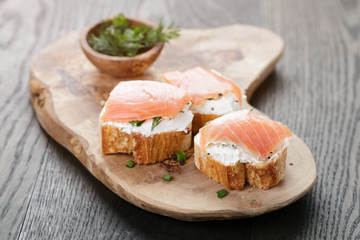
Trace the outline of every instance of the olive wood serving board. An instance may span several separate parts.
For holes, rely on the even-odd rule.
[[[126,162],[132,159],[131,155],[125,154],[103,155],[100,148],[98,117],[104,103],[113,87],[120,81],[130,79],[119,79],[99,72],[86,58],[79,46],[80,31],[74,31],[61,38],[41,51],[32,61],[30,77],[30,88],[32,104],[41,125],[49,135],[66,148],[99,180],[120,197],[133,204],[148,211],[187,221],[201,221],[217,219],[232,219],[260,215],[286,206],[300,198],[312,188],[316,180],[316,167],[312,154],[304,142],[296,136],[291,138],[288,154],[285,178],[277,185],[267,190],[256,189],[248,185],[241,191],[231,190],[226,197],[219,199],[216,192],[224,187],[210,179],[195,167],[193,157],[189,158],[185,165],[181,166],[170,160],[160,163],[148,165],[138,165],[130,169],[125,166]],[[249,99],[255,89],[274,68],[284,49],[284,44],[281,38],[270,31],[253,26],[239,25],[233,25],[210,29],[182,29],[181,37],[166,45],[158,60],[144,74],[132,79],[147,79],[161,81],[161,73],[174,70],[183,70],[196,66],[202,66],[209,69],[214,69],[238,83]],[[161,176],[166,173],[172,174],[173,178],[171,182],[164,181]],[[245,107],[251,107],[247,102]]]

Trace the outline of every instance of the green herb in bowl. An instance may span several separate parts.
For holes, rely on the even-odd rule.
[[[150,26],[144,25],[131,25],[128,20],[123,14],[120,14],[112,20],[105,22],[93,33],[88,36],[88,43],[95,51],[112,56],[135,56],[145,52],[151,48],[159,42],[167,42],[171,39],[179,37],[180,29],[171,24],[167,27],[163,26],[163,22],[161,19],[156,29]]]

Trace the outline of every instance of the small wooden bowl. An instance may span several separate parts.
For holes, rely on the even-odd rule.
[[[149,50],[145,52],[132,57],[126,57],[112,56],[100,53],[91,48],[87,40],[89,35],[95,32],[104,22],[112,20],[113,19],[109,19],[90,26],[84,29],[81,34],[80,39],[80,44],[83,51],[92,64],[96,66],[100,71],[118,77],[131,77],[139,75],[145,71],[158,57],[164,45],[164,42],[159,42]],[[136,26],[142,25],[147,25],[156,28],[156,25],[148,21],[130,17],[126,17],[131,25]]]

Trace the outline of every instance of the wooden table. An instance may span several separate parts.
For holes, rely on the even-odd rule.
[[[358,1],[252,1],[216,1],[152,1],[72,1],[0,0],[0,7],[0,120],[0,239],[188,239],[228,239],[251,238],[276,239],[360,239],[360,27],[360,5]],[[315,158],[318,171],[318,181],[314,188],[304,197],[290,206],[272,213],[249,219],[192,223],[180,221],[150,213],[133,206],[115,195],[98,181],[67,151],[49,137],[39,126],[30,104],[28,90],[29,67],[31,58],[44,47],[73,29],[77,29],[119,12],[155,21],[164,16],[166,22],[174,21],[184,28],[206,28],[238,23],[255,25],[267,28],[282,36],[286,45],[285,53],[276,70],[255,93],[251,103],[272,118],[283,122],[308,144]]]

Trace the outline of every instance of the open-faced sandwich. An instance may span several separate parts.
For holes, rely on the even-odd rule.
[[[192,105],[190,109],[194,112],[193,128],[193,132],[197,133],[199,129],[207,122],[230,112],[240,110],[242,98],[242,94],[240,88],[233,82],[225,78],[219,74],[201,67],[195,67],[195,68],[182,72],[177,71],[164,73],[162,77],[166,82],[176,86],[188,92],[191,97]]]
[[[288,139],[292,134],[288,128],[282,124],[266,117],[257,115],[248,110],[241,110],[223,116],[212,121],[201,129],[194,139],[195,151],[195,164],[197,168],[211,178],[220,183],[229,189],[235,189],[239,190],[243,188],[246,180],[250,185],[263,189],[267,189],[277,184],[285,176],[286,157],[287,153]]]
[[[120,153],[133,153],[135,160],[140,164],[154,163],[169,158],[178,151],[184,151],[190,148],[191,144],[191,131],[193,115],[189,108],[191,106],[190,97],[185,91],[169,84],[151,81],[138,81],[128,81],[119,83],[112,91],[100,115],[100,121],[102,148],[103,154]]]

